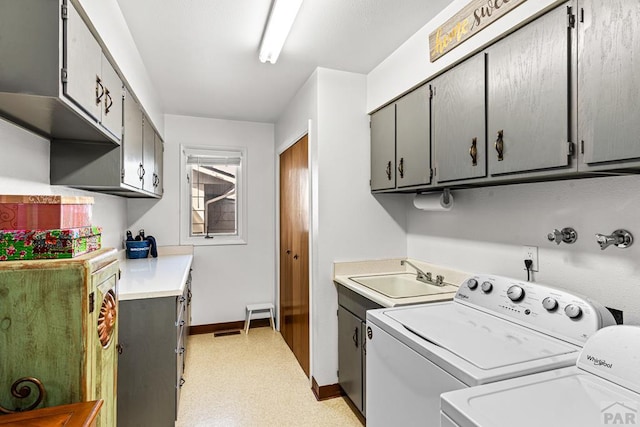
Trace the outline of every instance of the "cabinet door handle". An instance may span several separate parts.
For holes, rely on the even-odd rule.
[[[497,139],[494,145],[497,152],[498,161],[501,161],[505,158],[503,157],[504,151],[503,130],[499,130],[497,134]]]
[[[287,249],[286,252],[286,254],[291,254],[291,250]]]
[[[358,333],[359,331],[357,327],[356,327],[354,331],[354,334],[352,338],[354,342],[354,344],[356,348],[359,347],[359,338],[358,340],[359,333]]]
[[[179,326],[184,326],[185,322],[185,320],[181,320],[179,323]]]
[[[105,89],[105,115],[108,115],[113,104],[113,102],[112,98],[108,89]]]
[[[141,181],[144,175],[144,168],[142,163],[139,164],[138,173],[139,178]]]
[[[116,347],[118,354],[122,354],[124,350],[124,346],[121,344],[117,344]]]
[[[470,148],[469,151],[472,161],[472,166],[477,166],[477,156],[478,152],[477,147],[477,137],[472,138],[472,143]]]
[[[386,173],[388,180],[391,180],[391,170],[392,166],[391,165],[391,161],[389,161],[386,168]]]
[[[297,260],[299,258],[298,254],[295,254],[293,258]]]
[[[182,377],[181,377],[179,385],[181,388],[185,383],[185,379]]]
[[[103,95],[104,95],[104,87],[99,76],[96,76],[95,96],[96,100],[95,98],[96,105],[99,105],[101,103]]]
[[[404,176],[404,160],[402,157],[399,162],[398,169],[400,176],[400,178],[403,178]]]

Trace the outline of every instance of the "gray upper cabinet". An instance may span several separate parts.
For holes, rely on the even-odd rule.
[[[67,16],[65,22],[66,36],[65,40],[63,77],[62,78],[64,94],[76,103],[97,121],[101,119],[102,104],[104,95],[104,86],[101,82],[102,54],[101,47],[90,31],[73,5],[68,5],[67,10]]]
[[[431,177],[430,123],[429,108],[430,98],[428,85],[424,85],[405,95],[394,103],[386,106],[371,115],[371,191],[407,188],[430,184]]]
[[[142,151],[143,163],[142,177],[143,189],[154,194],[155,154],[155,132],[150,125],[149,119],[145,116],[143,116],[143,147]]]
[[[0,116],[50,139],[94,141],[119,144],[122,131],[122,81],[104,54],[103,48],[73,3],[67,0],[21,0],[3,2],[0,17],[0,57],[2,61],[0,68]]]
[[[101,78],[104,90],[100,122],[107,130],[119,140],[122,138],[123,124],[123,84],[117,73],[112,66],[104,54],[102,56]]]
[[[429,184],[431,176],[430,123],[429,106],[430,98],[428,85],[423,85],[399,99],[396,104],[396,184],[398,188]]]
[[[395,106],[394,103],[383,108],[371,115],[371,191],[390,189],[395,188]]]
[[[487,80],[488,90],[488,141],[493,146],[489,150],[489,172],[492,176],[566,168],[570,167],[569,120],[570,42],[566,7],[558,7],[488,48]]]
[[[96,120],[120,142],[122,135],[122,95],[123,87],[122,82],[104,54],[100,45],[94,37],[73,4],[69,3],[66,9],[66,18],[64,18],[65,32],[64,66],[62,72],[63,92]]]
[[[124,137],[122,145],[122,159],[123,163],[122,178],[123,183],[132,187],[142,189],[143,159],[142,160],[143,142],[143,113],[139,105],[131,94],[125,90],[124,107]]]
[[[433,139],[436,183],[441,184],[486,177],[486,139],[485,104],[485,54],[478,54],[438,77],[432,83],[433,92],[432,105],[432,131]]]
[[[158,134],[155,134],[155,158],[154,185],[154,193],[159,196],[163,196],[163,167],[164,147],[164,143]]]
[[[583,8],[578,26],[578,138],[581,143],[582,162],[577,166],[581,169],[597,169],[621,167],[640,166],[640,118],[638,114],[638,100],[640,96],[640,4],[637,0],[611,0],[604,2],[589,0],[579,2]]]

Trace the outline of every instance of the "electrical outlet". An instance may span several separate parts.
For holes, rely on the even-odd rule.
[[[523,246],[523,260],[532,260],[532,265],[531,270],[535,272],[539,272],[538,251],[538,246]],[[526,266],[522,268],[526,270]]]

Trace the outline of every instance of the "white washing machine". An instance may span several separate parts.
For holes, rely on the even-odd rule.
[[[586,427],[613,425],[640,426],[640,326],[612,326],[598,331],[584,346],[576,365],[569,367],[443,394],[442,399],[442,427]]]
[[[399,425],[439,426],[440,421],[440,395],[445,392],[574,365],[584,342],[600,328],[615,324],[614,318],[605,307],[586,298],[544,285],[491,275],[475,275],[465,280],[460,286],[453,301],[406,307],[371,310],[367,312],[367,329],[366,418],[368,427]]]

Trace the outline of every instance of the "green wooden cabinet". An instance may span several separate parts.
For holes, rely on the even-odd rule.
[[[35,388],[27,398],[19,399],[11,395],[12,384],[24,377],[36,377],[44,386],[46,393],[38,408],[101,399],[105,400],[97,422],[98,426],[112,427],[116,424],[117,298],[118,263],[115,249],[103,249],[76,258],[63,260],[0,261],[0,406],[11,411],[29,406],[39,394]]]

